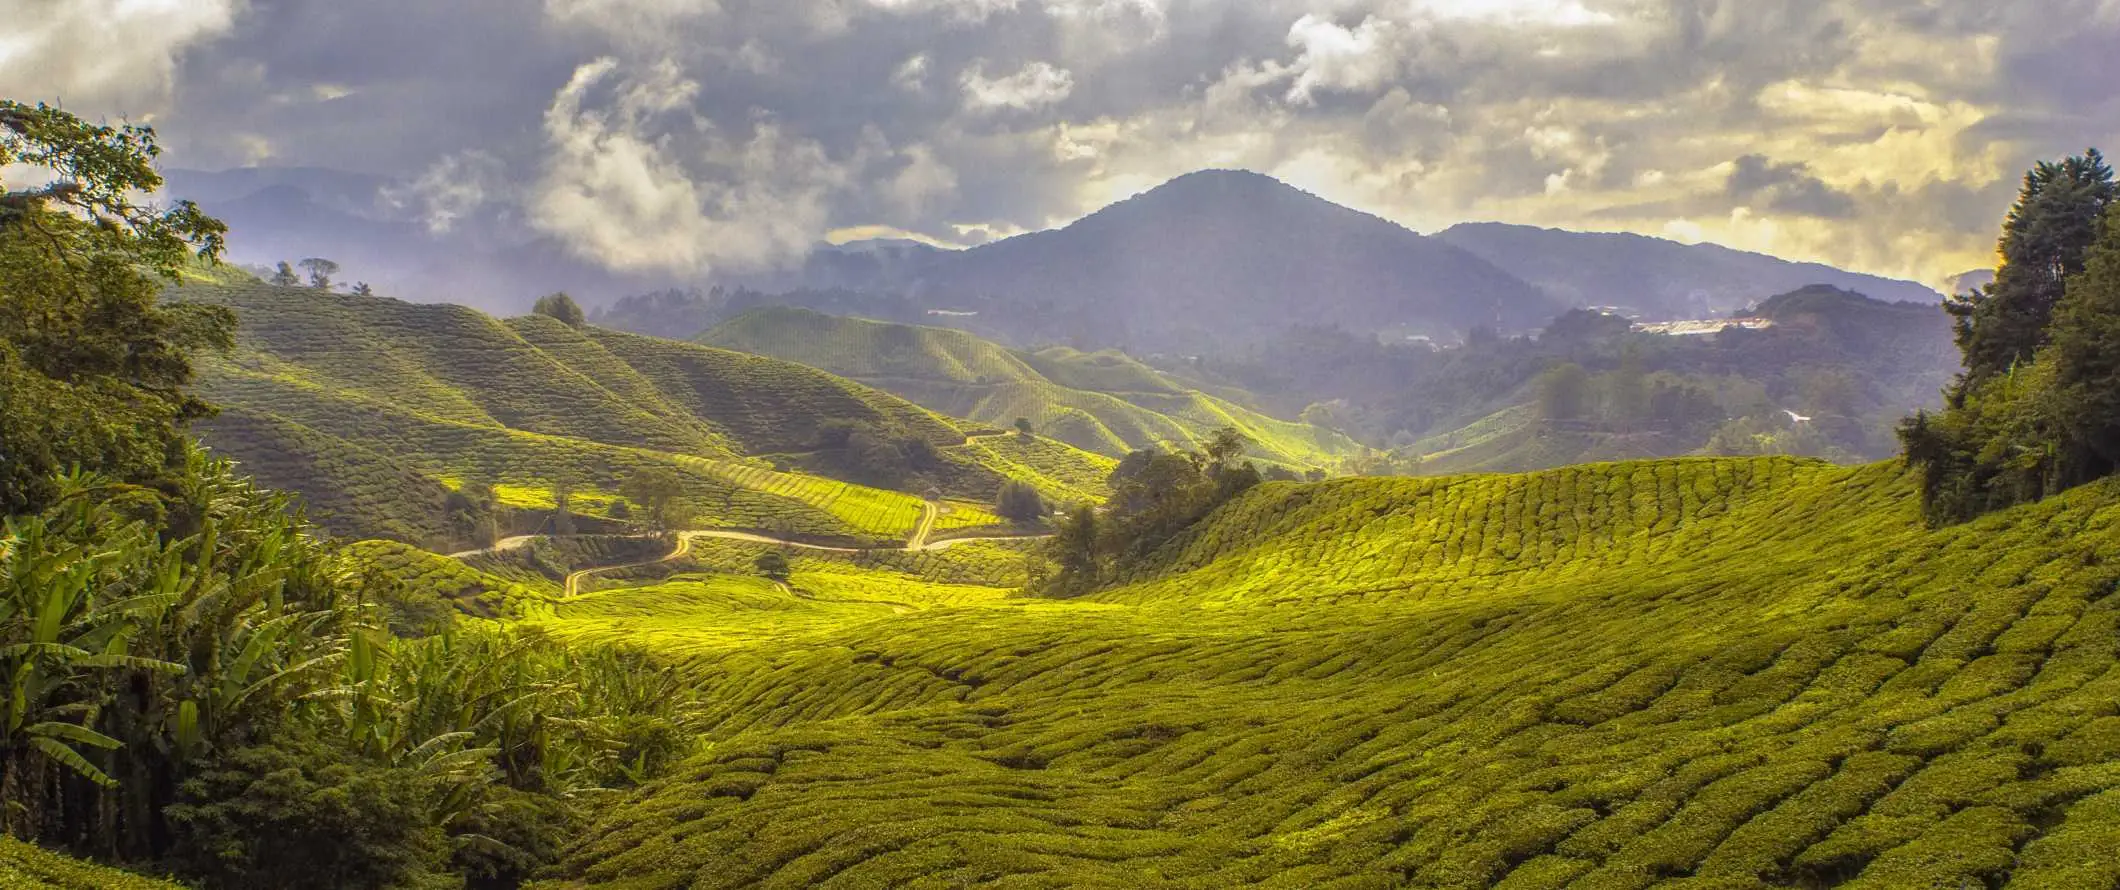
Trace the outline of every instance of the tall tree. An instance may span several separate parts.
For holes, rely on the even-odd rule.
[[[270,285],[284,287],[296,287],[301,285],[301,278],[295,271],[292,265],[285,261],[279,261],[275,271],[269,280]]]
[[[150,128],[94,126],[58,109],[0,100],[0,171],[25,168],[43,173],[26,189],[0,180],[0,378],[0,512],[33,511],[50,497],[53,474],[73,466],[137,483],[156,481],[181,460],[187,439],[180,426],[212,411],[189,391],[194,350],[231,346],[234,317],[225,308],[159,303],[160,277],[173,281],[188,262],[217,260],[226,227],[185,201],[169,209],[138,203],[136,195],[158,191],[162,182],[152,164],[159,151]]]
[[[1956,337],[1964,358],[1964,374],[1951,393],[1953,404],[1960,403],[1973,388],[2031,358],[2047,340],[2047,329],[2055,306],[2064,295],[2068,278],[2083,270],[2087,252],[2099,236],[2107,208],[2120,194],[2114,183],[2113,170],[2095,148],[2083,154],[2053,162],[2042,161],[2026,173],[2018,199],[2006,218],[1998,247],[2001,260],[1994,282],[1976,292],[1955,297],[1945,304],[1956,320]]]
[[[2120,201],[2109,208],[2103,236],[2090,253],[2084,271],[2069,281],[2064,298],[2056,308],[2049,347],[2041,354],[2040,361],[2053,364],[2054,388],[2050,403],[2059,438],[2052,481],[2054,487],[2067,487],[2120,472]]]
[[[320,257],[302,259],[298,265],[309,272],[309,284],[313,289],[328,290],[332,284],[332,276],[338,272],[341,267],[336,262]]]

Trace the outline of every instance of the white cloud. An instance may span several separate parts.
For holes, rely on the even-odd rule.
[[[397,210],[411,212],[432,234],[447,234],[462,219],[488,205],[509,199],[505,168],[498,158],[484,151],[472,150],[443,157],[411,182],[399,187],[385,189],[381,197],[386,204]]]
[[[230,31],[238,10],[237,0],[0,0],[0,65],[0,93],[17,100],[62,102],[77,113],[152,116],[171,94],[177,58],[190,47]]]
[[[1060,102],[1071,94],[1074,86],[1073,75],[1067,70],[1042,61],[1031,62],[1012,74],[990,78],[985,72],[985,61],[973,63],[959,79],[967,108],[975,112],[991,112],[1004,109],[1029,110]]]
[[[848,170],[830,160],[819,144],[789,134],[770,119],[755,122],[747,139],[732,141],[687,108],[699,87],[666,62],[620,82],[609,109],[593,107],[591,94],[620,67],[608,57],[581,66],[553,101],[544,119],[549,155],[530,204],[533,225],[564,240],[574,251],[616,270],[704,273],[717,266],[766,267],[798,255],[828,228],[828,197],[848,186]],[[679,126],[661,126],[663,117],[680,117]]]
[[[895,71],[892,77],[892,83],[899,88],[912,92],[923,92],[926,87],[926,81],[931,65],[930,57],[925,52],[908,57]]]
[[[1297,73],[1287,95],[1289,101],[1308,105],[1320,91],[1365,92],[1380,89],[1398,75],[1407,50],[1405,28],[1393,22],[1375,17],[1367,17],[1356,27],[1349,29],[1324,16],[1306,14],[1291,26],[1286,42],[1301,52],[1291,68]]]

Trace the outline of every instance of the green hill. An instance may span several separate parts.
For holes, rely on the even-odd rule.
[[[539,315],[500,321],[467,308],[253,285],[185,287],[178,298],[231,306],[241,319],[236,353],[204,362],[201,389],[224,413],[201,426],[209,443],[271,486],[302,493],[312,517],[337,534],[454,549],[467,539],[443,515],[448,493],[473,479],[489,482],[529,530],[551,509],[554,484],[566,483],[581,514],[605,514],[628,478],[652,466],[675,473],[682,483],[682,504],[696,526],[768,530],[842,542],[900,540],[918,524],[926,491],[985,504],[1008,477],[1028,478],[1056,498],[1095,497],[1111,461],[1046,440],[1027,441],[1007,457],[967,435],[973,427],[852,381],[785,361],[595,328],[577,329]],[[917,445],[923,463],[876,471],[844,445],[848,428],[906,454]],[[830,477],[864,479],[899,491],[858,485]]]
[[[1266,484],[1240,497],[1169,546],[1133,584],[1075,601],[1033,600],[887,566],[798,565],[792,593],[734,575],[679,576],[606,589],[540,618],[555,634],[637,641],[690,659],[713,710],[712,748],[605,815],[547,886],[577,888],[957,886],[1684,888],[2113,887],[2120,875],[2120,570],[2120,485],[2107,481],[1949,530],[1921,523],[1914,486],[1895,463],[1849,469],[1783,457],[1598,464],[1523,475]]]
[[[1114,457],[1148,446],[1194,448],[1214,429],[1233,425],[1253,441],[1252,455],[1265,462],[1299,468],[1332,466],[1360,449],[1344,435],[1307,424],[1277,420],[1223,398],[1184,387],[1146,365],[1115,351],[1087,353],[1060,347],[1030,352],[1010,350],[962,331],[825,315],[807,309],[775,307],[748,312],[699,336],[703,343],[798,362],[888,390],[936,411],[1000,427],[1027,417],[1039,433],[1082,449]]]

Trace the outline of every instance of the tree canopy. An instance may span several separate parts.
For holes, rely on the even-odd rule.
[[[153,483],[181,457],[184,423],[211,414],[211,408],[190,393],[192,350],[232,345],[233,316],[226,309],[160,303],[161,278],[174,280],[191,260],[216,261],[226,227],[185,201],[168,210],[137,202],[133,195],[161,188],[153,162],[159,151],[150,128],[94,126],[58,109],[0,100],[0,169],[19,164],[51,174],[50,180],[20,188],[0,181],[0,507],[11,512],[38,508],[49,502],[55,472],[72,466],[136,483]]]
[[[1999,246],[2004,262],[1993,285],[1951,303],[1965,367],[1942,413],[1915,415],[1900,428],[1908,462],[1922,474],[1924,512],[1932,523],[1958,522],[1991,510],[2031,501],[2120,470],[2120,207],[2110,168],[2094,150],[2062,161],[2041,163],[2028,174],[2018,202],[2006,219]]]

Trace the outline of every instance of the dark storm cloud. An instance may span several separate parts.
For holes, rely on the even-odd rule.
[[[1924,0],[475,0],[451,2],[198,1],[192,21],[136,40],[125,64],[31,80],[25,57],[0,56],[0,85],[12,92],[66,88],[127,111],[159,110],[177,166],[315,165],[401,178],[401,210],[442,228],[497,212],[613,267],[681,273],[776,261],[834,228],[882,226],[947,239],[1041,227],[1199,166],[1247,166],[1427,229],[1470,217],[1701,236],[1889,272],[1957,271],[1983,255],[2017,172],[2032,160],[2118,137],[2120,3],[2104,0],[2019,4]],[[48,22],[53,35],[75,35],[52,0],[0,0],[0,18]],[[81,0],[73,9],[121,10],[119,0]]]
[[[1851,196],[1835,190],[1810,173],[1807,165],[1801,162],[1775,163],[1764,155],[1750,154],[1737,159],[1725,185],[1726,194],[1734,200],[1761,202],[1770,210],[1821,218],[1842,219],[1852,216],[1856,210],[1856,202]]]

